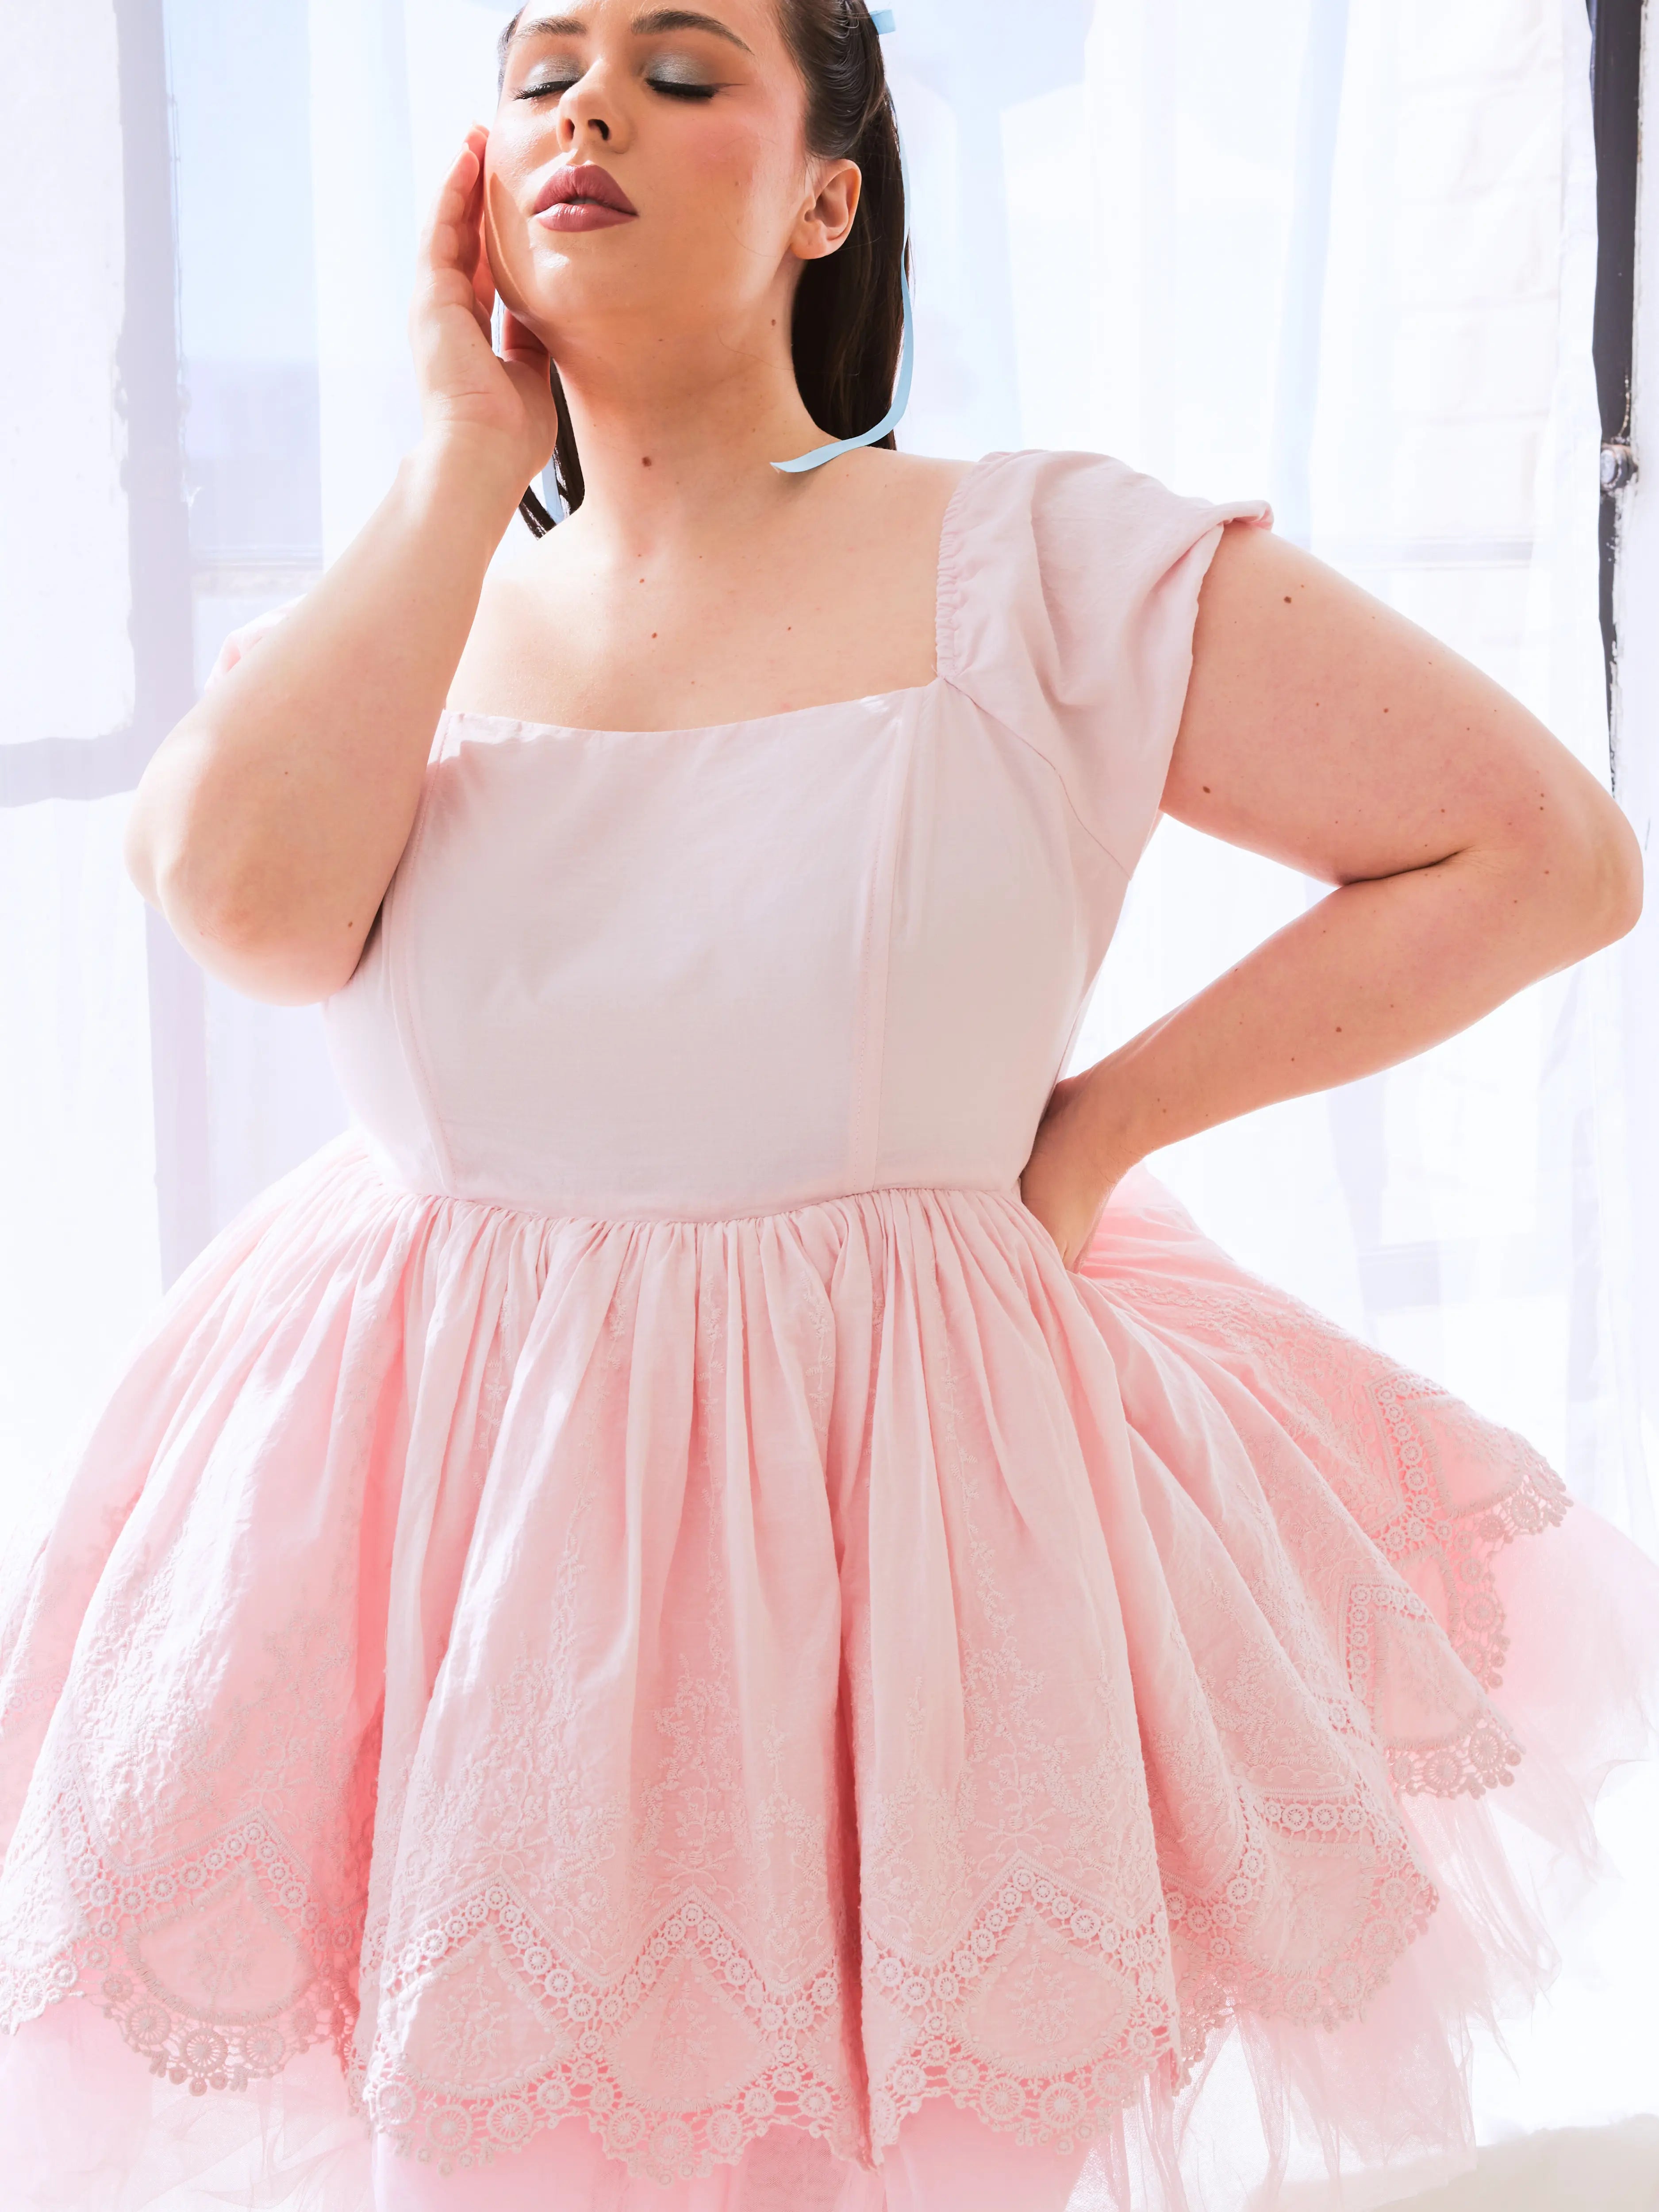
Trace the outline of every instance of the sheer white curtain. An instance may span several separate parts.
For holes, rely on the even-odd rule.
[[[127,792],[234,623],[307,587],[376,504],[418,423],[404,331],[412,254],[434,185],[468,121],[490,115],[500,6],[447,0],[39,0],[0,33],[0,265],[16,334],[0,356],[0,1513],[19,1509],[63,1455],[164,1284],[240,1204],[343,1122],[315,1011],[261,1008],[198,977],[125,880],[118,853]],[[889,51],[915,181],[921,359],[904,444],[952,454],[1029,444],[1112,450],[1187,492],[1270,496],[1281,527],[1493,672],[1605,778],[1608,752],[1596,611],[1596,420],[1589,357],[1594,198],[1583,0],[902,0]],[[1659,1431],[1659,910],[1632,939],[1389,1076],[1253,1116],[1152,1163],[1224,1244],[1543,1447],[1577,1492],[1655,1551]],[[1659,1809],[1628,1792],[1609,1809],[1608,1843],[1633,1882],[1584,1946],[1559,2004],[1516,2043],[1521,2074],[1482,2062],[1483,2134],[1613,2119],[1659,2104],[1644,1996],[1659,1968]],[[1321,889],[1165,823],[1153,841],[1079,1045],[1079,1065],[1188,994]],[[1620,795],[1644,830],[1659,781],[1659,666],[1641,623],[1659,578],[1659,489],[1638,483],[1628,535]],[[1649,165],[1645,359],[1659,361],[1659,166]],[[1638,361],[1638,429],[1659,404]]]
[[[9,1492],[22,1494],[161,1286],[160,1233],[155,1200],[145,913],[120,874],[118,847],[139,681],[129,545],[131,505],[119,376],[132,362],[125,311],[123,83],[112,15],[94,6],[74,21],[67,7],[15,11],[5,24],[0,144],[0,283],[10,310],[0,362],[0,1465]]]
[[[1095,337],[1062,398],[1040,321],[1052,284],[1021,304],[1042,429],[1121,450],[1185,488],[1265,489],[1280,528],[1428,627],[1522,696],[1605,781],[1607,751],[1595,592],[1598,428],[1588,337],[1595,260],[1586,20],[1559,0],[1483,0],[1449,15],[1379,0],[1317,0],[1279,10],[1279,38],[1265,40],[1258,12],[1109,0],[1097,16],[1087,91],[1035,116],[1016,112],[1006,131],[1024,139],[1029,202],[1095,200]],[[1232,1249],[1536,1441],[1600,1508],[1653,1542],[1653,1496],[1630,1391],[1635,1355],[1623,1249],[1627,1193],[1613,955],[1522,995],[1465,1036],[1384,1077],[1256,1116],[1172,1152],[1163,1171]],[[1159,830],[1083,1049],[1154,1016],[1321,890],[1166,823]]]

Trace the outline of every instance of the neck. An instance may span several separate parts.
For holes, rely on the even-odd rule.
[[[797,388],[789,350],[787,311],[767,309],[741,341],[726,332],[674,337],[659,332],[599,355],[577,345],[559,349],[560,376],[581,461],[585,499],[575,520],[596,555],[632,559],[747,527],[784,507],[796,483],[772,466],[823,442],[826,434],[812,422]]]

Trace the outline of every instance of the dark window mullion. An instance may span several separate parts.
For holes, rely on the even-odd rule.
[[[1596,164],[1598,247],[1593,340],[1601,426],[1600,605],[1612,766],[1616,785],[1619,737],[1616,713],[1617,636],[1614,603],[1621,495],[1636,473],[1631,409],[1644,0],[1588,0],[1592,40],[1592,94]]]

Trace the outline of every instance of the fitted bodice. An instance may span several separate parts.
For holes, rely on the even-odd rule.
[[[963,477],[945,521],[939,580],[939,675],[928,686],[731,725],[665,732],[588,732],[447,710],[440,721],[415,825],[356,975],[325,1009],[335,1063],[356,1115],[406,1186],[557,1214],[708,1219],[782,1211],[839,1194],[895,1185],[1016,1190],[1049,1089],[1062,1070],[1157,802],[1189,665],[1193,597],[1225,514],[1094,456],[994,455]],[[1063,534],[1073,510],[1090,533],[1079,547]],[[1103,653],[1108,682],[1082,680]],[[1047,667],[1057,647],[1079,665]]]
[[[780,1211],[817,1199],[891,1183],[1013,1188],[1103,946],[1085,921],[1102,858],[1073,834],[1053,770],[944,683],[923,690],[701,732],[584,734],[461,714],[447,717],[415,833],[358,974],[329,1008],[337,1065],[357,1112],[410,1186],[554,1212],[699,1217]]]

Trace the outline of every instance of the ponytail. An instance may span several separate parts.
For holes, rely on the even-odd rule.
[[[825,159],[853,159],[863,176],[859,210],[851,230],[837,253],[804,264],[796,295],[792,335],[796,380],[810,415],[835,440],[855,436],[881,420],[892,403],[904,329],[902,274],[906,266],[906,212],[898,132],[878,31],[864,0],[779,0],[787,42],[807,87],[806,143],[809,153]],[[896,444],[890,431],[879,443],[890,450]]]

